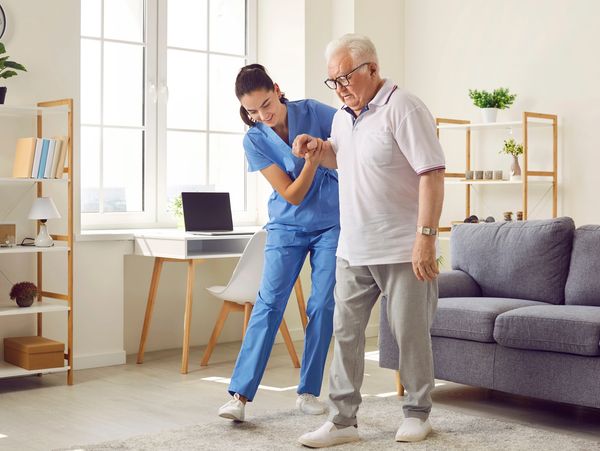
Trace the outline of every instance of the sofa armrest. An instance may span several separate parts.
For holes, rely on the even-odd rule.
[[[439,274],[438,282],[439,292],[439,298],[456,297],[480,297],[482,294],[481,288],[470,275],[463,271],[459,270],[452,270],[447,272],[443,272]]]

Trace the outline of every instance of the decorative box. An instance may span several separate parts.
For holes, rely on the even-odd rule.
[[[9,363],[30,370],[61,367],[64,367],[64,345],[63,343],[38,336],[26,336],[24,337],[10,337],[4,338],[4,360]]]

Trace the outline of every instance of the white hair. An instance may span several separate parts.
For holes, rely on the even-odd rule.
[[[328,64],[332,56],[344,50],[349,52],[355,64],[361,64],[365,62],[369,62],[378,63],[377,53],[373,42],[367,37],[363,35],[351,33],[348,33],[337,39],[332,40],[327,46],[325,52],[325,57]]]

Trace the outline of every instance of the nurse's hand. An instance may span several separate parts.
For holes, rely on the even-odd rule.
[[[309,150],[304,156],[305,161],[310,163],[316,166],[320,165],[324,158],[325,153],[323,149],[323,141],[320,139],[316,139],[316,148],[313,150]],[[309,145],[310,147],[310,142]]]
[[[306,153],[316,148],[315,138],[307,134],[299,134],[295,139],[292,145],[292,152],[295,156],[300,158],[304,158]]]

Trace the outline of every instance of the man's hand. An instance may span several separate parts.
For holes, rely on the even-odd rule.
[[[313,150],[317,149],[319,145],[319,139],[307,134],[301,134],[296,136],[292,145],[292,153],[296,156],[300,158],[304,158],[306,153]],[[322,139],[320,144],[322,145]]]
[[[439,273],[439,271],[436,259],[435,236],[429,236],[418,234],[413,248],[412,261],[413,270],[418,280],[423,281],[431,281],[435,279]]]

